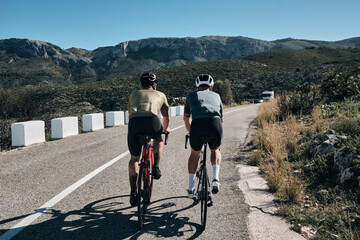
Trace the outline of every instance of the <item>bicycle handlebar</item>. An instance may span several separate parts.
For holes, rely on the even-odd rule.
[[[163,132],[161,133],[165,135],[165,137],[164,144],[167,145],[167,142],[169,133],[167,132]]]
[[[188,140],[190,137],[190,133],[188,133],[187,135],[186,133],[185,140],[185,149],[187,149],[187,144]]]

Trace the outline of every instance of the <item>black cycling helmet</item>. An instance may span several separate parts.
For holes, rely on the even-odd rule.
[[[157,78],[155,74],[151,72],[145,72],[147,73],[143,73],[140,78],[141,83],[148,83],[152,85],[155,84],[157,84]]]
[[[197,77],[195,83],[197,88],[198,87],[201,85],[209,85],[207,86],[212,87],[214,85],[214,81],[212,77],[210,75],[206,74],[202,74]]]

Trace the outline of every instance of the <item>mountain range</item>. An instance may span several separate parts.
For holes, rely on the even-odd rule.
[[[106,80],[128,75],[133,75],[145,71],[163,68],[170,66],[179,66],[197,62],[226,59],[234,59],[244,56],[276,49],[297,49],[322,48],[360,48],[360,38],[352,38],[333,42],[325,41],[303,40],[289,38],[272,41],[266,41],[243,37],[205,36],[197,38],[152,38],[123,42],[115,46],[101,47],[94,50],[88,50],[77,48],[63,49],[53,44],[41,41],[25,39],[6,39],[0,40],[0,87],[6,88],[29,85],[43,85],[60,86]]]

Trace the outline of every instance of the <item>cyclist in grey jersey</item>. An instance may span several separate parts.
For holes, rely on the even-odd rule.
[[[188,162],[189,181],[188,196],[192,199],[194,192],[194,186],[195,176],[198,164],[198,159],[203,143],[200,136],[207,135],[214,138],[208,143],[211,151],[211,160],[213,171],[212,193],[218,193],[220,184],[219,181],[219,175],[221,160],[221,156],[220,147],[223,136],[222,126],[223,120],[223,106],[219,94],[211,91],[215,80],[209,75],[205,74],[197,77],[196,82],[197,91],[190,92],[187,97],[184,112],[184,121],[186,129],[190,132],[190,139],[191,153]],[[192,122],[190,119],[191,116]]]

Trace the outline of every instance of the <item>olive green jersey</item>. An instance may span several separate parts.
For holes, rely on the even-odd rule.
[[[165,94],[159,91],[150,89],[143,89],[141,90],[137,90],[133,92],[130,96],[128,107],[129,114],[131,119],[133,117],[150,116],[154,115],[158,116],[160,112],[165,117],[169,117],[169,105]]]

